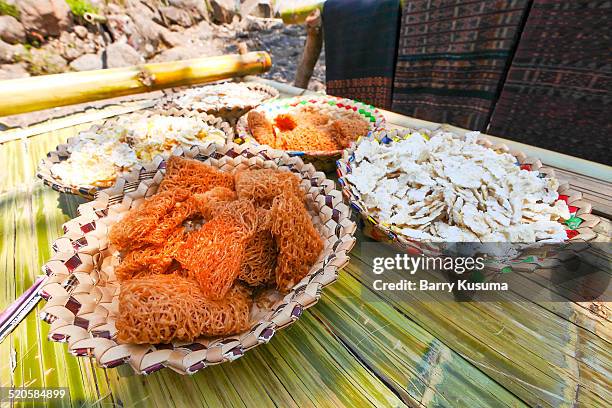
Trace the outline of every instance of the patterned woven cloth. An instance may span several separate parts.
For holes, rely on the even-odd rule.
[[[529,0],[466,1],[450,0],[408,0],[402,12],[398,53],[393,94],[393,110],[411,116],[436,122],[444,122],[471,129],[484,130],[488,121],[512,56],[528,6]]]
[[[610,52],[610,15],[612,8],[610,2],[577,0],[570,1],[550,0],[535,0],[531,10],[499,100],[492,116],[489,133],[590,160],[610,164],[612,160],[612,122],[610,118],[612,95],[612,58]]]
[[[390,109],[392,99],[393,77],[396,53],[400,11],[400,0],[326,0],[323,9],[323,19],[326,65],[326,88],[328,94],[359,100],[383,108]]]

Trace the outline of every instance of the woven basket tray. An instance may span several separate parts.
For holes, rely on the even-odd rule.
[[[250,92],[257,91],[267,94],[267,97],[263,99],[258,103],[254,104],[242,103],[229,106],[225,105],[220,102],[209,104],[202,104],[198,106],[187,106],[179,105],[177,99],[185,95],[185,93],[196,91],[201,88],[189,88],[186,90],[179,90],[174,93],[169,94],[166,100],[161,103],[162,107],[167,108],[172,108],[192,110],[219,117],[231,124],[232,126],[235,125],[238,119],[252,109],[264,103],[270,102],[278,98],[279,94],[278,90],[270,86],[263,84],[249,82],[251,83],[239,83],[239,85],[244,87],[244,93],[247,94]]]
[[[49,340],[68,343],[69,352],[78,356],[93,356],[101,367],[112,367],[127,363],[138,373],[146,374],[167,367],[182,374],[192,374],[207,366],[237,359],[246,351],[260,344],[268,342],[276,331],[296,321],[305,309],[312,306],[319,300],[322,288],[335,281],[339,271],[349,260],[347,254],[354,245],[355,224],[350,220],[350,208],[342,201],[342,194],[325,175],[299,159],[264,147],[240,146],[231,143],[225,146],[194,147],[176,154],[196,159],[227,172],[248,168],[279,168],[294,172],[302,179],[302,187],[307,193],[307,206],[314,224],[324,241],[324,248],[319,258],[307,275],[285,296],[271,290],[256,304],[268,304],[251,313],[252,321],[251,329],[239,335],[222,338],[203,338],[191,343],[175,343],[168,345],[145,345],[119,344],[114,340],[116,331],[114,322],[118,309],[119,284],[114,278],[107,236],[110,227],[118,217],[155,192],[164,175],[164,163],[160,156],[144,167],[142,177],[133,174],[118,179],[114,187],[99,192],[96,199],[79,207],[79,216],[64,225],[65,235],[53,243],[53,257],[42,268],[49,277],[42,288],[42,297],[48,300],[41,313],[41,318],[50,324]]]
[[[47,157],[40,162],[36,174],[47,185],[59,192],[81,196],[88,199],[92,199],[97,191],[104,187],[89,185],[73,185],[66,182],[52,173],[52,168],[53,164],[66,160],[70,157],[70,153],[68,149],[72,141],[79,137],[78,134],[76,137],[68,139],[67,143],[58,145],[54,151],[47,153]],[[206,114],[172,108],[165,109],[155,109],[136,112],[139,116],[143,114],[149,115],[160,114],[168,116],[197,117],[207,124],[224,132],[228,141],[232,140],[234,136],[234,132],[230,125],[219,118]],[[96,132],[108,124],[118,120],[121,117],[116,117],[110,119],[99,125],[94,125],[87,130],[90,132]],[[135,172],[142,175],[138,169],[134,169]]]
[[[439,253],[439,246],[427,242],[406,237],[395,231],[392,226],[380,223],[367,209],[361,199],[361,194],[345,177],[352,172],[351,163],[360,140],[345,151],[341,160],[337,161],[338,180],[350,204],[361,216],[360,224],[363,228],[364,234],[376,240],[389,243],[401,250],[414,254],[435,255]],[[566,201],[569,207],[572,217],[564,222],[569,241],[588,241],[594,239],[598,235],[591,229],[600,222],[600,218],[591,214],[592,205],[583,199],[581,193],[570,189],[569,184],[561,184],[558,190],[559,199]],[[554,177],[554,172],[552,168],[544,167],[539,159],[526,156],[523,152],[512,151],[505,145],[494,145],[488,138],[480,137],[477,142],[498,152],[509,153],[517,158],[517,165],[526,170],[537,171],[545,177]],[[415,130],[405,129],[407,130],[378,131],[370,135],[381,143],[388,144],[409,136]],[[512,262],[529,262],[531,255],[512,260]],[[500,264],[496,266],[502,269],[505,265]],[[546,245],[541,248],[546,254]]]
[[[311,95],[279,100],[271,103],[263,104],[254,110],[264,113],[269,120],[273,120],[277,115],[294,111],[302,107],[313,107],[337,119],[341,118],[353,113],[359,113],[370,125],[370,130],[375,130],[383,127],[385,120],[383,116],[373,107],[357,101],[329,96],[314,96]],[[289,155],[302,157],[305,162],[311,163],[319,170],[327,172],[335,170],[335,163],[342,155],[342,149],[332,151],[288,151]],[[246,142],[257,144],[248,127],[247,116],[245,115],[238,120],[236,127],[236,143],[242,143]]]

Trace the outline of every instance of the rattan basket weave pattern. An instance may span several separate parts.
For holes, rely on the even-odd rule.
[[[95,194],[101,187],[90,185],[72,185],[65,182],[52,173],[52,166],[57,163],[66,160],[70,157],[70,153],[68,149],[73,140],[79,137],[78,135],[73,138],[68,139],[67,143],[58,145],[54,151],[47,153],[47,157],[40,162],[38,168],[36,175],[47,185],[59,192],[76,195],[92,200]],[[227,141],[231,141],[234,136],[234,132],[232,128],[228,123],[217,117],[210,115],[192,111],[182,110],[175,108],[157,108],[150,110],[135,112],[136,115],[151,115],[160,114],[166,116],[195,117],[202,120],[207,124],[224,132]],[[90,132],[96,132],[106,125],[115,121],[120,120],[118,116],[105,121],[99,125],[94,125],[87,130]],[[134,171],[144,178],[148,174],[142,172],[138,169],[134,169]]]
[[[167,98],[160,103],[163,108],[172,108],[189,110],[193,110],[215,116],[219,117],[231,124],[235,125],[238,119],[252,109],[262,104],[273,101],[279,97],[279,92],[276,88],[263,84],[250,82],[248,83],[238,83],[244,87],[244,93],[255,91],[267,94],[267,97],[256,104],[250,104],[244,103],[228,106],[220,103],[213,103],[208,106],[202,106],[194,107],[179,105],[177,99],[183,96],[187,92],[197,91],[198,88],[189,88],[186,90],[176,90],[176,92],[168,94]]]
[[[284,99],[261,105],[254,110],[264,113],[269,120],[273,120],[277,115],[290,112],[303,107],[311,107],[336,119],[355,113],[359,114],[368,122],[371,131],[382,128],[386,121],[380,112],[372,106],[352,100],[330,96],[318,96],[311,95]],[[335,170],[335,163],[342,155],[342,149],[332,151],[288,151],[289,155],[302,157],[305,162],[311,163],[319,170],[328,172]],[[253,137],[249,129],[246,115],[239,119],[236,125],[236,143],[246,143],[260,144]]]
[[[277,168],[293,172],[302,178],[302,187],[307,193],[307,206],[314,223],[325,243],[322,253],[307,275],[285,296],[276,293],[265,299],[272,306],[260,310],[251,329],[241,335],[214,339],[200,339],[190,344],[150,345],[117,344],[114,339],[115,332],[114,319],[118,309],[119,284],[115,282],[107,236],[110,227],[119,216],[155,193],[158,185],[163,178],[165,162],[160,157],[142,169],[145,175],[140,177],[134,174],[119,178],[115,186],[98,193],[96,199],[79,207],[79,216],[64,225],[65,235],[54,242],[52,259],[43,266],[43,271],[49,276],[42,289],[42,296],[48,301],[41,313],[41,318],[50,324],[49,337],[52,341],[67,342],[70,353],[79,356],[93,356],[101,367],[112,367],[127,363],[138,373],[148,374],[166,366],[182,374],[192,374],[205,367],[238,358],[246,351],[260,344],[268,342],[276,331],[296,321],[305,309],[312,306],[319,300],[322,288],[335,281],[339,271],[349,260],[347,254],[354,245],[355,224],[350,219],[350,209],[343,201],[342,193],[335,188],[335,183],[298,158],[260,146],[239,146],[231,143],[224,146],[195,147],[174,153],[199,160],[225,171],[249,168]]]
[[[366,235],[374,239],[389,243],[401,249],[414,253],[436,254],[438,246],[426,242],[408,238],[395,231],[393,225],[386,225],[378,221],[367,209],[361,198],[361,194],[346,178],[347,174],[351,173],[352,169],[351,165],[359,140],[348,149],[344,151],[342,159],[337,161],[338,180],[352,208],[358,212],[361,218],[360,223]],[[600,218],[591,214],[592,205],[583,199],[581,193],[571,189],[568,183],[560,185],[558,191],[559,199],[567,202],[572,217],[564,222],[569,241],[591,241],[598,235],[591,229],[600,222]],[[539,159],[527,156],[523,153],[518,151],[511,151],[505,144],[495,145],[485,137],[479,137],[477,143],[496,151],[511,154],[517,159],[517,165],[523,169],[537,171],[544,177],[554,177],[554,170],[549,167],[545,167]],[[401,139],[409,137],[414,130],[406,129],[373,132],[369,137],[373,137],[381,143],[388,144]],[[520,258],[523,263],[536,265],[538,260],[536,256],[531,263],[529,258]],[[443,124],[440,129],[445,129]],[[501,269],[504,265],[498,265]]]

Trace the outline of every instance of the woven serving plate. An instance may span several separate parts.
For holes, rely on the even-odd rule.
[[[58,145],[54,151],[47,153],[47,157],[40,162],[37,171],[37,177],[43,180],[44,183],[59,192],[81,196],[88,199],[93,199],[94,196],[102,187],[91,185],[73,185],[64,181],[52,173],[52,166],[57,163],[67,160],[70,156],[68,149],[72,141],[80,136],[68,139],[67,143]],[[149,115],[161,114],[165,116],[197,117],[207,124],[224,132],[226,136],[226,140],[231,141],[234,136],[234,132],[232,128],[228,123],[217,117],[211,115],[190,111],[173,108],[156,109],[135,112],[138,115]],[[94,125],[87,130],[90,132],[95,132],[107,125],[115,121],[119,120],[120,117],[115,117],[105,121],[99,125]],[[141,176],[146,175],[138,169],[133,170]]]
[[[397,232],[394,226],[382,223],[368,211],[361,199],[361,194],[345,177],[352,172],[352,163],[354,159],[354,153],[362,138],[348,149],[344,151],[342,159],[337,161],[338,180],[352,208],[360,214],[360,225],[363,229],[364,234],[376,240],[388,243],[404,251],[415,254],[435,255],[439,253],[439,246],[424,241],[408,238]],[[600,218],[591,214],[592,205],[583,199],[581,193],[573,190],[566,183],[561,185],[558,190],[560,200],[566,201],[570,210],[571,218],[563,222],[568,236],[568,241],[590,241],[598,235],[591,229],[600,222]],[[479,137],[477,143],[501,153],[509,153],[517,159],[516,165],[524,169],[540,172],[541,177],[554,177],[553,169],[542,165],[541,161],[532,157],[528,157],[522,152],[512,151],[505,145],[495,145],[485,137]],[[399,140],[408,138],[414,130],[407,129],[403,130],[386,130],[374,132],[369,136],[374,138],[380,143],[391,144]],[[528,255],[511,261],[515,262],[537,263],[538,258],[532,259]],[[441,129],[446,128],[441,124]],[[463,137],[456,134],[457,138]]]
[[[138,373],[147,374],[166,367],[183,374],[192,374],[208,366],[236,359],[249,349],[269,341],[276,331],[294,323],[306,308],[313,306],[320,299],[321,289],[337,279],[339,270],[349,261],[347,254],[354,245],[355,224],[350,220],[350,207],[343,203],[342,193],[335,188],[335,183],[298,158],[260,146],[241,146],[231,143],[224,146],[193,147],[188,150],[177,149],[174,154],[196,159],[227,172],[250,168],[276,168],[293,172],[302,179],[302,187],[307,193],[307,206],[316,227],[324,241],[324,248],[319,258],[307,275],[286,296],[271,290],[259,297],[251,314],[251,329],[239,335],[222,338],[202,338],[192,343],[179,343],[156,345],[119,344],[114,340],[116,332],[114,321],[118,311],[119,283],[115,280],[107,238],[109,230],[117,218],[155,193],[164,175],[165,162],[160,157],[143,167],[141,176],[133,174],[118,179],[116,185],[109,189],[100,191],[95,200],[81,205],[78,210],[79,216],[63,225],[65,235],[53,243],[53,257],[42,268],[48,276],[40,294],[48,301],[41,313],[41,318],[50,324],[49,339],[58,342],[67,342],[69,352],[77,356],[91,356],[103,367],[113,367],[127,363]]]
[[[224,104],[220,101],[213,103],[205,103],[201,102],[193,105],[188,105],[180,103],[179,99],[191,93],[195,92],[204,87],[193,88],[189,88],[185,90],[179,90],[174,93],[168,95],[167,99],[161,103],[163,108],[171,108],[192,110],[219,117],[231,124],[235,125],[238,119],[252,109],[260,105],[274,100],[279,97],[279,93],[277,89],[267,85],[253,82],[247,83],[236,83],[244,88],[244,95],[245,97],[250,93],[256,92],[265,94],[267,96],[258,103],[250,103],[244,102],[231,105]]]
[[[368,122],[371,131],[382,128],[385,120],[381,113],[372,106],[352,100],[330,96],[310,96],[305,96],[279,100],[259,106],[254,110],[264,113],[269,120],[273,120],[277,115],[294,111],[302,107],[312,107],[337,119],[341,118],[353,113],[358,113]],[[332,151],[287,151],[290,156],[300,156],[306,162],[312,163],[318,169],[326,172],[335,170],[335,163],[342,155],[342,149]],[[248,127],[247,116],[243,115],[236,125],[236,142],[259,144],[253,137]]]

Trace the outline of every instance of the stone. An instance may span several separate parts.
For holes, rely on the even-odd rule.
[[[142,64],[144,59],[136,50],[126,43],[117,42],[108,46],[105,51],[106,59],[106,68],[112,68],[123,67]]]
[[[135,27],[135,32],[128,37],[130,45],[131,45],[145,55],[147,58],[152,57],[159,48],[164,36],[168,29],[158,24],[144,16],[138,15],[132,15],[132,19]],[[152,53],[147,50],[147,45],[152,46]]]
[[[80,57],[81,55],[91,53],[96,53],[98,47],[95,40],[95,36],[91,41],[81,39],[73,32],[69,33],[63,31],[58,40],[51,40],[48,44],[53,45],[53,49],[60,53],[67,61],[71,61]],[[85,35],[86,39],[87,35]]]
[[[183,27],[191,27],[194,23],[194,21],[187,10],[182,9],[175,7],[169,6],[171,7],[163,7],[159,9],[159,11],[163,19],[167,22],[166,25],[176,24]]]
[[[86,27],[79,25],[77,25],[73,27],[73,29],[74,33],[81,39],[86,39],[88,34],[88,31]]]
[[[12,45],[0,40],[0,63],[11,63],[17,60],[22,58],[26,51],[24,47],[20,44]]]
[[[212,17],[213,21],[219,23],[224,24],[228,24],[232,23],[233,19],[237,14],[236,6],[234,0],[210,0],[209,3],[212,10]]]
[[[245,0],[241,5],[240,9],[240,13],[243,17],[247,16],[251,16],[263,18],[269,18],[273,17],[273,9],[270,0]]]
[[[168,0],[167,3],[171,6],[184,10],[188,11],[192,18],[197,22],[202,20],[208,18],[208,11],[206,6],[206,2],[201,0]]]
[[[96,54],[85,54],[74,60],[69,64],[70,68],[76,71],[86,71],[99,69],[103,69],[103,62],[101,56]]]
[[[196,26],[187,31],[192,34],[196,38],[203,40],[207,40],[213,37],[213,31],[211,25],[208,21],[202,21]]]
[[[113,3],[109,3],[107,6],[107,10],[108,14],[120,14],[124,12],[124,10],[117,4]]]
[[[191,44],[189,45],[179,46],[163,51],[151,60],[153,62],[163,62],[184,60],[188,59],[221,55],[224,53],[221,50],[211,44],[207,46],[198,46]]]
[[[124,14],[115,13],[107,15],[107,26],[111,36],[113,42],[117,41],[126,40],[136,32],[137,32],[135,25],[131,18]],[[93,37],[93,33],[88,33],[88,38]]]
[[[22,78],[31,76],[26,69],[26,65],[23,63],[19,63],[15,64],[10,64],[0,65],[0,80],[5,80]]]
[[[33,47],[24,58],[29,64],[28,70],[32,75],[54,74],[66,72],[68,69],[67,61],[60,55],[56,51],[52,45],[47,44],[47,45],[38,49]]]
[[[152,20],[158,23],[162,23],[163,21],[159,12],[157,8],[152,3],[156,3],[151,1],[131,0],[124,0],[126,7],[128,15],[133,19],[137,16],[142,17],[147,20]]]
[[[21,22],[26,30],[38,33],[44,36],[58,36],[63,31],[69,29],[72,23],[72,15],[69,7],[64,0],[20,0],[17,4],[19,9]]]
[[[162,40],[166,45],[170,47],[174,47],[183,45],[187,42],[187,38],[182,34],[178,32],[168,30],[163,32],[161,36]]]
[[[0,15],[0,39],[6,42],[11,44],[22,43],[26,41],[26,35],[25,30],[23,26],[18,20],[11,16],[5,15],[7,16]]]

